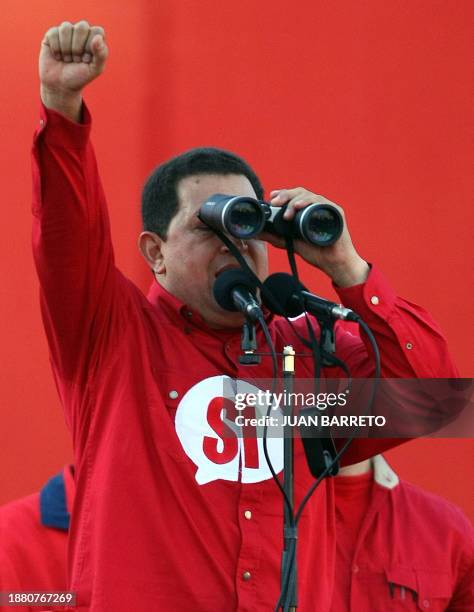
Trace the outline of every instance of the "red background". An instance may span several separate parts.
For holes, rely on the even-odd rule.
[[[151,278],[135,247],[139,227],[139,198],[143,179],[158,162],[189,147],[208,144],[228,148],[246,157],[257,169],[268,189],[303,185],[345,206],[353,238],[362,256],[380,265],[401,295],[428,307],[445,331],[462,376],[473,376],[472,352],[472,235],[472,92],[470,85],[474,4],[469,0],[402,0],[394,3],[375,0],[305,1],[289,4],[280,0],[228,2],[183,0],[82,1],[80,10],[66,10],[55,0],[32,0],[24,4],[3,0],[1,109],[0,117],[3,217],[0,253],[3,293],[0,303],[1,346],[0,393],[0,503],[36,490],[71,457],[70,445],[49,367],[47,349],[39,315],[37,282],[30,252],[30,141],[37,119],[37,55],[43,33],[49,26],[82,18],[105,26],[111,53],[106,72],[86,95],[95,119],[94,138],[105,189],[109,199],[117,261],[122,269],[145,290]],[[411,442],[387,455],[403,476],[454,501],[474,518],[471,481],[474,465],[473,440],[428,440]],[[334,298],[327,279],[304,268],[303,277],[315,292]],[[272,270],[287,269],[284,256],[273,253]]]

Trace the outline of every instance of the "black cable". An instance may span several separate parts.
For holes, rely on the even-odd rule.
[[[293,512],[293,508],[273,467],[268,452],[267,439],[268,427],[266,418],[264,427],[263,442],[264,455],[273,478],[282,494],[291,519],[291,525],[295,526],[299,523],[303,510],[316,489],[323,480],[332,470],[346,451],[355,437],[355,433],[348,439],[330,463],[310,488],[304,497],[295,516]],[[305,317],[310,340],[304,339],[297,331],[288,317],[285,317],[293,332],[303,344],[312,350],[315,377],[315,381],[319,380],[321,371],[321,356],[325,357],[327,361],[331,361],[345,372],[350,380],[350,372],[345,363],[334,356],[320,350],[313,328],[305,312]],[[284,611],[288,610],[289,605],[288,601],[284,601],[291,591],[289,583],[296,557],[296,540],[290,540],[290,545],[287,551],[286,566],[282,581],[282,589],[275,608],[276,612],[283,604]],[[232,242],[220,231],[212,228],[216,234],[227,247],[244,270],[253,278],[263,294],[269,293]],[[358,322],[369,338],[375,357],[375,379],[368,405],[367,412],[369,412],[374,401],[380,375],[380,356],[378,347],[371,331],[360,318]],[[271,352],[273,371],[272,389],[275,393],[278,367],[275,348],[264,318],[260,317],[260,321],[265,338]],[[290,265],[294,278],[298,281],[298,273],[295,258],[294,243],[292,237],[286,237],[285,241]],[[267,409],[266,417],[269,416],[272,405],[270,404]]]
[[[332,469],[347,450],[355,437],[355,432],[344,444],[331,462],[309,489],[302,501],[295,515],[295,525],[298,525],[303,511],[306,505],[316,489],[323,480],[332,470]],[[374,382],[371,395],[368,402],[367,413],[369,412],[374,401],[380,377],[381,370],[380,355],[376,341],[370,329],[361,318],[358,323],[367,335],[371,344],[374,354],[375,363]],[[289,588],[289,576],[294,575],[293,568],[296,557],[296,541],[294,545],[288,553],[290,556],[288,560],[285,575],[283,581],[283,588],[275,608],[275,612],[281,607],[283,598],[288,593],[292,591]],[[288,608],[286,601],[284,605],[284,611]]]
[[[351,386],[352,380],[350,372],[346,364],[334,356],[320,349],[312,326],[306,312],[305,318],[310,340],[304,341],[287,317],[287,320],[296,336],[307,346],[311,347],[313,358],[316,389],[318,388],[321,370],[321,356],[325,357],[327,361],[331,361],[345,372]],[[296,527],[298,525],[303,511],[315,491],[320,484],[332,471],[349,447],[357,432],[357,428],[353,435],[349,437],[305,495],[294,517]],[[296,558],[296,540],[287,552],[288,557],[286,564],[285,573],[282,579],[282,590],[274,611],[276,611],[283,605],[284,611],[288,610],[288,602],[284,600],[291,591],[289,582],[290,576],[294,575],[293,568]],[[359,318],[358,323],[368,337],[374,353],[375,365],[375,372],[374,381],[366,412],[369,413],[373,404],[381,372],[380,355],[376,341],[369,327]],[[290,266],[295,280],[299,281],[297,268],[294,253],[294,240],[290,237],[285,239]]]
[[[354,434],[348,438],[336,455],[331,463],[327,467],[311,487],[303,499],[295,515],[295,521],[297,525],[305,506],[320,483],[332,469],[347,450],[354,439],[358,429],[356,427]],[[365,415],[369,413],[373,404],[380,379],[381,370],[380,353],[375,339],[370,329],[364,321],[359,318],[358,323],[368,337],[374,354],[375,363],[374,382]]]
[[[225,245],[238,262],[242,268],[256,283],[258,287],[262,290],[263,288],[263,284],[254,272],[250,267],[235,245],[224,233],[219,230],[214,228],[206,223],[206,221],[202,220],[218,237]]]
[[[317,488],[320,484],[331,472],[334,467],[347,450],[355,437],[357,430],[350,436],[325,469],[316,480],[305,495],[295,515],[295,525],[298,525],[304,509]],[[368,337],[373,350],[375,363],[374,382],[368,404],[366,414],[370,412],[374,401],[380,377],[381,370],[380,355],[376,341],[370,329],[360,317],[358,323]],[[288,560],[281,594],[275,609],[276,611],[282,604],[283,597],[291,591],[288,584],[290,576],[294,575],[293,568],[296,558],[296,542],[295,544]],[[308,319],[307,320],[308,330],[313,341],[315,340],[314,331]],[[352,379],[346,365],[345,371],[347,370],[349,379]],[[284,608],[286,610],[286,602]]]
[[[289,556],[289,560],[287,561],[285,571],[282,577],[282,587],[279,598],[275,606],[274,612],[278,612],[279,608],[283,605],[287,606],[283,601],[287,593],[289,593],[289,586],[290,570],[292,569],[296,552],[296,540],[291,540],[291,548],[288,549],[287,553]]]
[[[225,245],[236,259],[244,271],[246,271],[263,293],[270,293],[266,289],[261,281],[247,263],[235,245],[224,233],[219,230],[214,228],[202,220],[219,238]],[[283,496],[285,504],[293,521],[294,521],[293,509],[292,505],[285,492],[271,462],[268,451],[267,438],[268,427],[266,417],[263,435],[263,450],[266,461],[272,476]],[[260,322],[266,341],[271,353],[273,368],[272,391],[275,392],[278,373],[278,367],[275,348],[267,324],[262,316]],[[266,416],[269,416],[272,405],[267,408]]]
[[[295,256],[294,241],[292,235],[285,235],[285,244],[289,263],[291,271],[297,283],[300,283],[299,278],[296,261]]]
[[[310,488],[304,497],[295,515],[295,524],[298,525],[303,511],[306,505],[316,489],[325,478],[347,450],[355,437],[355,432],[345,443],[330,463]],[[374,337],[369,327],[360,318],[359,323],[361,327],[367,335],[371,344],[374,353],[375,363],[374,383],[366,412],[369,412],[373,404],[380,377],[381,370],[380,355],[378,347]],[[287,573],[288,577],[292,575],[292,571],[296,556],[295,548],[291,553],[287,568]],[[275,610],[280,607],[284,593],[282,591]],[[286,585],[286,592],[289,592],[287,583],[289,578],[286,578],[285,587]]]

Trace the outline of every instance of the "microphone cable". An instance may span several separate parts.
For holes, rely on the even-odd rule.
[[[292,520],[292,526],[297,526],[305,507],[319,485],[330,473],[347,450],[355,437],[357,430],[349,437],[335,456],[306,493],[295,514],[292,506],[274,469],[268,451],[267,440],[268,426],[265,418],[263,437],[263,448],[265,458],[273,479],[277,485],[283,497]],[[381,371],[380,354],[376,341],[370,329],[359,316],[357,322],[366,334],[372,347],[375,363],[374,381],[366,412],[369,412],[375,399]],[[313,327],[305,311],[306,323],[311,340],[304,339],[294,327],[288,317],[284,317],[297,337],[302,341],[304,345],[312,349],[315,374],[321,372],[321,355]],[[262,293],[270,294],[247,263],[232,241],[222,232],[211,227],[214,232],[227,247],[243,269],[253,278]],[[284,601],[290,591],[289,586],[289,580],[296,557],[296,540],[292,540],[288,553],[288,562],[282,580],[283,586],[275,610],[276,612],[283,604],[285,612],[288,610],[288,602]],[[266,342],[271,352],[273,373],[272,386],[275,392],[278,373],[278,368],[276,352],[268,327],[263,317],[259,317]],[[290,266],[294,277],[298,282],[298,273],[294,253],[294,243],[292,237],[285,238]],[[350,371],[342,360],[326,353],[325,356],[330,359],[346,373],[351,382]],[[268,406],[266,416],[270,414],[272,404]]]
[[[347,450],[354,439],[357,431],[357,427],[355,433],[347,439],[332,461],[315,481],[306,494],[298,508],[295,517],[295,525],[298,525],[304,509],[312,495],[323,480],[330,472]],[[359,319],[358,323],[368,337],[374,354],[375,365],[374,382],[372,386],[371,393],[368,403],[366,413],[368,413],[372,407],[380,379],[381,369],[380,353],[375,339],[370,329],[362,319]],[[288,575],[285,582],[286,588],[286,592],[289,592],[288,586],[288,578],[295,561],[296,555],[296,545],[291,549],[291,553],[288,565]],[[280,596],[274,611],[277,612],[285,595],[285,591],[283,589]]]

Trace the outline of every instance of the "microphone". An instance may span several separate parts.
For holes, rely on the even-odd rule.
[[[307,311],[318,317],[330,318],[358,322],[360,318],[355,312],[336,303],[330,301],[308,292],[304,286],[287,273],[275,273],[268,277],[263,284],[262,299],[266,307],[277,314],[289,317],[295,317]]]
[[[217,277],[213,290],[215,300],[223,309],[231,311],[240,311],[249,319],[254,322],[257,322],[263,318],[263,314],[255,296],[256,288],[257,284],[249,275],[239,268],[225,271]]]

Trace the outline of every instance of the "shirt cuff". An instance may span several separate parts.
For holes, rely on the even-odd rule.
[[[82,109],[82,122],[78,123],[70,120],[63,115],[51,109],[46,108],[41,102],[40,113],[39,127],[36,132],[35,137],[35,141],[39,138],[47,144],[60,147],[80,149],[85,147],[89,139],[91,127],[91,116],[84,102]]]
[[[353,310],[364,320],[368,320],[374,316],[388,321],[388,319],[393,310],[397,296],[395,292],[381,271],[375,266],[371,266],[370,272],[366,282],[355,286],[343,288],[333,285],[341,301],[344,306]]]

